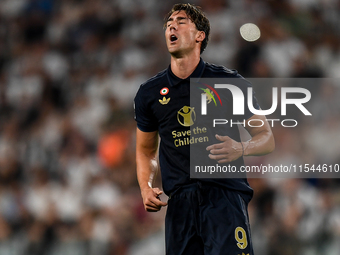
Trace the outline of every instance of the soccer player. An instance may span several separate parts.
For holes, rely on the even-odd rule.
[[[250,233],[247,206],[253,195],[253,191],[245,178],[204,179],[190,178],[190,145],[176,138],[182,135],[188,137],[188,131],[195,121],[194,108],[190,106],[190,78],[220,77],[244,80],[236,71],[204,62],[200,56],[206,47],[208,42],[210,27],[209,21],[199,7],[189,4],[176,4],[168,14],[165,21],[165,35],[166,43],[171,59],[169,67],[140,86],[135,98],[135,118],[137,122],[136,147],[137,176],[145,209],[151,212],[159,211],[163,206],[167,206],[167,212],[165,221],[166,255],[239,255],[252,255],[253,251]],[[249,141],[240,143],[240,136],[237,127],[226,126],[224,134],[210,137],[207,145],[208,157],[216,163],[232,164],[238,166],[244,165],[243,156],[254,155],[264,155],[274,150],[274,139],[269,125],[264,116],[253,115],[249,110],[245,108],[244,119],[249,120],[253,119],[262,120],[264,124],[260,127],[245,127],[252,137]],[[158,147],[163,190],[169,198],[167,202],[161,201],[159,197],[163,192],[157,187],[152,186],[155,172],[158,168],[157,153]],[[246,96],[249,83],[245,82],[246,86],[239,86]],[[259,109],[255,96],[253,97],[254,107]],[[157,138],[160,137],[160,146]]]

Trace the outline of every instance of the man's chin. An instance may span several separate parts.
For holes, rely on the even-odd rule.
[[[177,49],[170,49],[172,48],[168,49],[168,51],[172,57],[179,58],[184,54],[181,53],[183,52]]]

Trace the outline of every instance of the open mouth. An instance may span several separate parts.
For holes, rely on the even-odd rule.
[[[177,40],[178,39],[175,35],[171,35],[170,37],[170,41],[173,42]]]

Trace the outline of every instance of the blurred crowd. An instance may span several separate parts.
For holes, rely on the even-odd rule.
[[[144,212],[135,172],[135,123],[133,117],[133,99],[140,84],[168,66],[169,59],[164,40],[163,17],[177,1],[132,0],[0,0],[0,255],[66,255],[70,254],[89,255],[164,255],[163,225],[165,209],[153,214]],[[339,100],[340,86],[336,78],[340,78],[340,2],[336,0],[242,0],[234,1],[212,0],[198,0],[190,2],[201,6],[211,22],[211,40],[202,56],[204,60],[238,70],[243,76],[265,78],[289,77],[332,78],[331,82],[322,82],[309,88],[313,95],[309,107],[313,117],[299,117],[299,125],[295,128],[274,127],[276,150],[270,156],[247,159],[250,164],[270,163],[274,164],[340,164],[340,105]],[[249,209],[255,253],[262,255],[337,255],[340,251],[340,188],[338,179],[259,179],[248,180],[256,192]],[[246,42],[239,35],[239,26],[250,22],[257,24],[261,31],[261,38],[255,42]],[[271,103],[265,88],[256,88],[260,103]]]

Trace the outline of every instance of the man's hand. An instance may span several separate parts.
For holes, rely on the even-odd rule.
[[[214,144],[207,147],[206,150],[210,151],[209,158],[215,160],[219,163],[226,163],[231,162],[239,158],[243,155],[243,147],[241,143],[236,141],[232,139],[228,136],[225,136],[215,135],[216,139],[217,139],[222,142],[220,143]]]
[[[166,206],[167,204],[166,202],[162,202],[159,197],[163,192],[158,188],[146,188],[148,189],[143,189],[141,193],[142,195],[144,207],[146,211],[151,212],[156,212],[160,210],[162,206]]]

